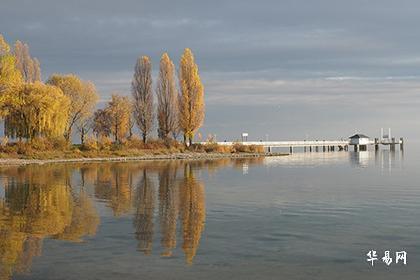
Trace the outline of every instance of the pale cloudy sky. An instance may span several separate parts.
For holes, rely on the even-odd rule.
[[[111,92],[118,91],[128,95],[134,62],[139,55],[151,55],[156,75],[160,54],[166,50],[177,65],[183,48],[190,47],[195,54],[205,88],[207,112],[202,134],[215,133],[219,140],[238,138],[242,131],[249,132],[251,139],[264,139],[268,133],[270,139],[328,138],[345,137],[357,130],[371,136],[377,136],[380,127],[392,127],[395,135],[420,140],[420,38],[418,30],[420,23],[420,1],[360,0],[289,0],[255,1],[241,0],[209,1],[75,0],[0,0],[0,31],[10,42],[19,39],[30,44],[32,54],[41,60],[44,80],[53,72],[75,73],[96,83],[103,101],[108,99]]]

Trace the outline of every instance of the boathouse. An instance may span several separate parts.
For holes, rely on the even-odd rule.
[[[370,138],[367,136],[363,134],[356,134],[350,137],[349,136],[350,142],[349,144],[354,146],[354,150],[357,151],[358,151],[360,147],[361,152],[362,151],[366,151],[367,149],[367,145],[371,144],[370,143]]]

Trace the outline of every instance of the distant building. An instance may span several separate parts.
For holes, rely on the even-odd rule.
[[[370,142],[370,138],[368,136],[361,134],[356,134],[350,137],[349,136],[350,141],[350,145],[368,145]]]

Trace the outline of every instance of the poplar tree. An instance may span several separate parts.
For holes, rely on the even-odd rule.
[[[184,135],[184,141],[189,143],[191,146],[194,135],[204,122],[204,112],[205,108],[204,101],[204,88],[201,82],[198,70],[198,66],[196,65],[192,51],[188,48],[186,48],[181,58],[179,72],[180,95],[179,98],[179,126]]]
[[[25,81],[25,82],[32,83],[37,81],[41,81],[41,72],[39,60],[31,57],[28,44],[25,44],[18,40],[15,44],[15,49],[14,51],[16,59],[16,67],[21,73]]]
[[[153,125],[153,101],[152,82],[152,78],[151,74],[152,70],[150,58],[146,56],[141,56],[143,57],[138,58],[135,68],[132,84],[132,92],[134,111],[134,118],[138,127],[142,133],[142,137],[144,144],[147,140],[147,137],[150,133],[152,129]]]
[[[159,137],[163,139],[167,139],[171,133],[175,135],[178,125],[177,121],[178,105],[178,95],[176,87],[175,76],[175,67],[168,54],[164,53],[161,58],[160,62],[160,66],[159,75],[157,83],[156,92],[158,103],[157,110],[158,126],[158,133]]]

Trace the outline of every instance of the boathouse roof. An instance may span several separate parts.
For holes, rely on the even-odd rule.
[[[348,138],[352,139],[356,139],[365,138],[369,139],[369,137],[363,134],[356,134]]]

